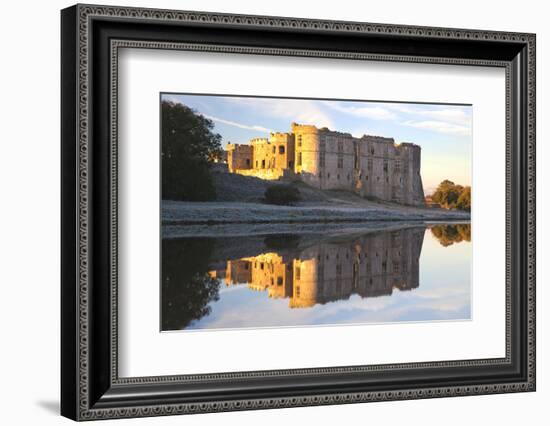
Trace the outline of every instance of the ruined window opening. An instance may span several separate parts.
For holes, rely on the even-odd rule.
[[[265,160],[266,159],[262,160],[262,168],[265,168]]]
[[[298,153],[298,165],[301,166],[302,164],[302,153],[300,153],[302,152]]]
[[[338,155],[337,163],[337,167],[340,169],[344,168],[343,167],[343,156],[340,152]]]
[[[288,163],[288,167],[291,168],[293,168],[293,161],[289,161]]]
[[[246,165],[249,166],[250,166],[250,159],[246,159]]]
[[[384,160],[383,169],[386,174],[388,171],[388,161],[386,160]]]
[[[277,276],[277,285],[279,285],[279,286],[283,284],[283,279],[280,275],[278,278]]]
[[[340,179],[340,175],[338,173],[337,177],[338,181]]]
[[[298,265],[295,269],[295,272],[296,280],[300,280],[301,278],[301,270],[299,266]]]
[[[330,179],[330,173],[327,173],[327,178]]]
[[[283,154],[285,153],[285,149],[284,145],[280,145],[279,148],[279,154]]]

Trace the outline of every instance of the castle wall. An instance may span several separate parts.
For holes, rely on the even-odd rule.
[[[234,173],[240,169],[252,169],[253,147],[249,145],[231,144],[231,143],[227,145],[227,161],[228,169],[230,173]]]
[[[349,134],[337,132],[333,132],[326,129],[321,129],[322,141],[320,147],[319,158],[324,157],[324,166],[320,168],[321,189],[332,190],[343,190],[352,191],[354,187],[354,138]]]
[[[269,138],[257,138],[251,140],[250,145],[228,144],[228,156],[229,172],[236,173],[247,176],[252,176],[268,180],[276,180],[293,173],[295,157],[294,144],[294,135],[287,133],[271,133]]]
[[[298,178],[311,186],[324,190],[337,190],[352,191],[363,197],[371,197],[411,205],[424,205],[424,195],[420,171],[421,150],[419,146],[408,143],[396,145],[393,138],[365,135],[358,139],[347,133],[337,132],[324,128],[320,129],[312,125],[303,125],[291,123],[291,133],[272,133],[269,139],[261,138],[253,139],[248,146],[252,152],[232,147],[244,147],[244,145],[231,145],[231,151],[228,150],[228,160],[230,172],[272,180],[289,177]]]

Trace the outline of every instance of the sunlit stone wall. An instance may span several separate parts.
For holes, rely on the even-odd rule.
[[[363,197],[370,197],[410,205],[424,205],[424,192],[420,173],[421,161],[421,147],[411,143],[396,144],[393,138],[368,135],[357,138],[348,133],[337,132],[311,125],[291,123],[291,133],[271,133],[270,138],[262,138],[252,139],[249,145],[228,144],[228,163],[230,172],[270,180],[285,179],[299,179],[309,185],[322,190],[340,190],[351,191]]]

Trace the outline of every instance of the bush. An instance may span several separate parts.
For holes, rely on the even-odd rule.
[[[295,187],[291,185],[272,185],[267,188],[264,194],[264,198],[266,203],[270,204],[281,205],[290,205],[301,200],[301,196],[299,190]]]

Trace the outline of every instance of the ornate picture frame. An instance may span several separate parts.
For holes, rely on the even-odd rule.
[[[61,11],[62,91],[61,151],[62,165],[62,230],[61,335],[62,339],[61,414],[74,420],[85,420],[259,409],[531,391],[535,391],[535,34],[300,19],[88,5],[77,5]],[[506,70],[506,178],[506,265],[506,356],[502,358],[346,366],[206,374],[139,377],[119,377],[118,336],[118,178],[117,124],[118,54],[121,48],[181,50],[377,61],[498,67]]]

